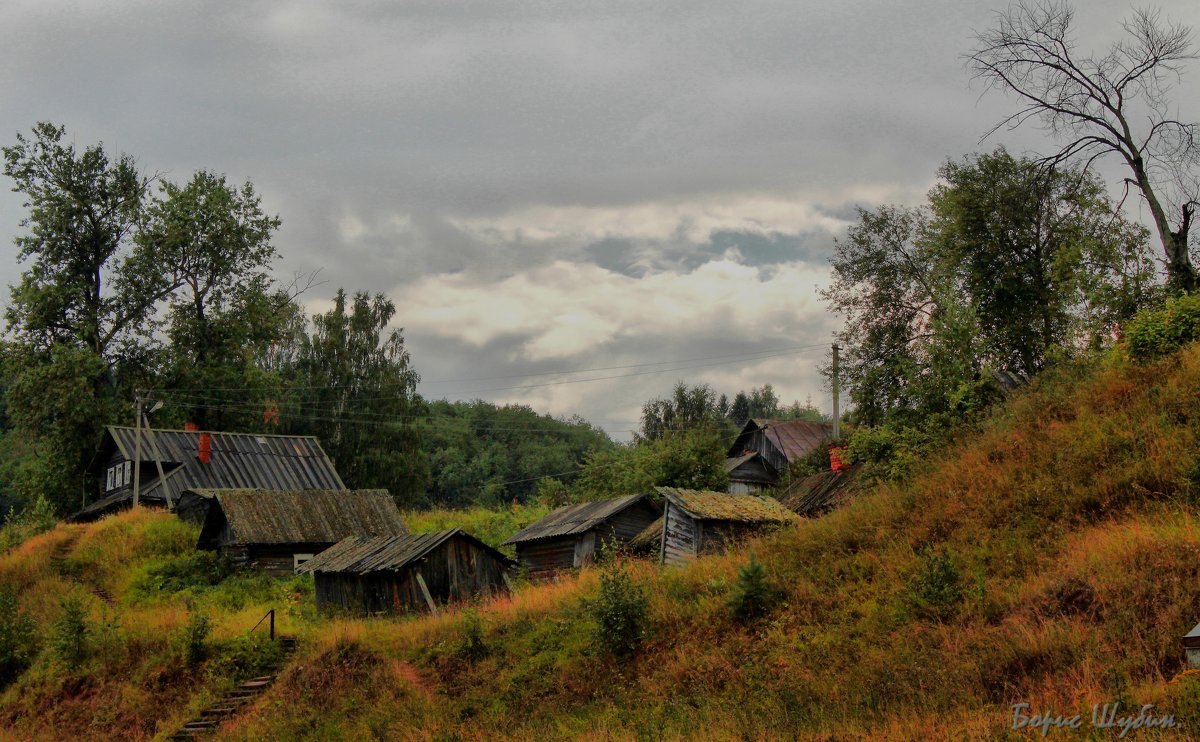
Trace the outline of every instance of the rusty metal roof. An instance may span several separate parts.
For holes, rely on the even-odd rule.
[[[177,498],[184,489],[199,488],[347,489],[316,437],[218,432],[206,431],[211,438],[211,458],[207,465],[198,460],[200,431],[150,429],[142,431],[142,460],[149,464],[161,460],[172,499]],[[121,507],[132,498],[132,492],[127,488],[94,502],[72,516],[72,520],[88,520]],[[127,460],[135,460],[136,432],[132,427],[109,426],[103,448],[114,447]],[[144,501],[162,504],[164,500],[162,482],[157,475],[147,476],[144,470],[139,496]]]
[[[824,471],[797,481],[788,486],[779,496],[779,500],[786,507],[802,516],[815,516],[840,506],[852,499],[868,485],[863,481],[861,465],[857,464],[842,472]]]
[[[786,508],[773,498],[763,496],[743,495],[665,487],[658,487],[658,491],[665,498],[696,520],[715,520],[754,523],[784,523],[797,520],[798,516]]]
[[[790,463],[820,447],[832,437],[832,424],[797,420],[754,420],[761,428],[765,428],[765,433],[768,438],[785,456]]]
[[[397,506],[387,490],[318,490],[218,489],[207,492],[191,490],[202,496],[206,494],[215,500],[228,528],[228,545],[299,543],[335,543],[351,536],[393,536],[408,533]],[[211,513],[205,525],[205,532],[216,522]],[[201,542],[212,535],[201,532]]]
[[[422,558],[451,538],[465,539],[489,553],[496,559],[506,565],[516,564],[511,559],[461,529],[457,528],[430,533],[374,537],[353,536],[346,538],[318,554],[299,568],[298,572],[344,572],[360,574],[385,571],[397,571]]]
[[[565,506],[552,512],[542,519],[532,524],[505,541],[502,545],[514,544],[543,539],[584,533],[600,525],[609,518],[644,499],[648,500],[649,494],[638,494],[610,500],[600,500]]]

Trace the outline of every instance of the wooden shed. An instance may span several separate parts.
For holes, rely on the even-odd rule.
[[[293,574],[300,565],[347,537],[395,536],[409,533],[388,490],[188,490],[181,496],[180,508],[183,512],[204,512],[197,548],[219,551],[230,556],[236,565],[255,568],[279,575]]]
[[[314,574],[317,607],[323,611],[343,611],[358,614],[436,611],[436,606],[492,595],[509,589],[507,574],[514,561],[459,528],[434,533],[401,535],[389,537],[351,537],[339,542],[300,567],[298,572]]]
[[[665,509],[660,536],[660,559],[662,564],[682,564],[700,555],[720,553],[739,539],[767,528],[796,521],[800,518],[771,497],[660,487],[659,491],[665,499]]]
[[[661,509],[647,493],[610,500],[595,501],[562,507],[521,531],[504,543],[515,546],[519,563],[528,570],[531,577],[538,578],[549,577],[559,571],[582,566],[591,562],[598,547],[608,542],[621,547],[661,515]]]

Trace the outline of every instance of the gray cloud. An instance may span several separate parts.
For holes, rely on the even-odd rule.
[[[990,26],[992,1],[715,2],[544,3],[513,0],[214,2],[201,5],[127,1],[97,4],[21,0],[0,5],[0,26],[9,31],[0,53],[0,143],[42,118],[66,124],[80,146],[103,140],[110,150],[133,153],[146,168],[180,181],[202,167],[254,182],[269,209],[282,217],[280,274],[323,268],[325,294],[340,286],[390,292],[406,311],[415,362],[428,378],[463,376],[461,369],[486,369],[493,375],[532,373],[550,363],[579,367],[718,354],[736,337],[748,351],[827,337],[832,324],[812,297],[818,268],[859,204],[919,202],[943,160],[1004,142],[1017,152],[1047,145],[1033,129],[979,144],[978,137],[1013,104],[971,89],[959,55],[971,46],[972,29]],[[602,341],[557,357],[549,349],[571,345],[526,309],[502,332],[494,317],[462,315],[463,329],[497,324],[495,334],[466,341],[449,326],[430,325],[410,296],[437,303],[439,287],[469,306],[471,291],[506,301],[541,300]],[[579,405],[550,411],[604,418],[662,391],[651,378],[574,394],[530,391],[540,403]],[[682,302],[719,301],[757,305],[761,314],[723,323],[664,322],[648,284]],[[1080,16],[1081,34],[1098,46],[1115,35],[1127,4],[1100,0]],[[786,397],[821,391],[817,377],[762,361],[737,378],[787,383]],[[20,198],[0,193],[0,241],[19,233]],[[1178,21],[1200,23],[1195,3],[1172,0],[1163,9]],[[1200,67],[1194,68],[1177,96],[1180,102],[1200,100]],[[735,382],[728,368],[696,369],[694,379]],[[573,293],[540,294],[535,281],[570,281]],[[16,281],[20,267],[0,260],[0,284]],[[604,308],[646,303],[642,314]]]

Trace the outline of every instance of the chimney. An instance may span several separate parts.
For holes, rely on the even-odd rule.
[[[830,458],[830,470],[837,473],[844,471],[850,467],[842,457],[847,448],[843,446],[830,446],[828,450]]]
[[[196,423],[188,422],[184,425],[185,431],[194,432],[199,431],[199,427]]]
[[[211,460],[211,434],[207,432],[201,432],[199,438],[199,443],[198,458],[202,464],[209,464]]]

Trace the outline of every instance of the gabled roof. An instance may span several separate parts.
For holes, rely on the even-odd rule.
[[[172,499],[177,498],[184,489],[196,488],[345,489],[345,485],[315,437],[205,431],[211,439],[211,457],[208,464],[201,463],[198,458],[201,431],[151,429],[142,431],[141,460],[152,465],[156,460],[162,463]],[[102,449],[112,446],[127,460],[135,460],[137,435],[134,427],[108,426]],[[72,520],[88,520],[115,509],[133,498],[131,491],[126,488],[94,502],[72,516]],[[143,471],[139,497],[148,502],[164,503],[162,482],[156,474],[149,476]]]
[[[514,544],[543,539],[584,533],[600,525],[605,521],[637,503],[644,501],[657,508],[647,494],[638,494],[610,500],[601,500],[565,506],[552,512],[542,519],[532,524],[505,541],[503,545]]]
[[[748,421],[741,433],[728,452],[728,456],[735,457],[743,455],[744,445],[743,440],[745,436],[758,430],[763,430],[767,438],[785,457],[790,463],[816,449],[832,437],[832,423],[790,420],[753,419]]]
[[[398,571],[423,558],[447,540],[457,537],[468,540],[506,565],[515,564],[513,560],[462,530],[458,528],[431,533],[375,537],[354,536],[346,538],[318,554],[299,568],[298,572],[343,572],[361,574],[384,571]]]
[[[217,531],[228,527],[226,545],[321,543],[332,544],[351,536],[393,536],[408,533],[397,507],[387,490],[238,490],[220,489],[207,493],[217,505],[210,509],[200,536],[201,543],[214,539]]]
[[[659,487],[657,491],[695,520],[714,520],[750,523],[785,523],[798,520],[798,516],[774,499],[766,496],[738,495],[716,492],[664,487]]]

